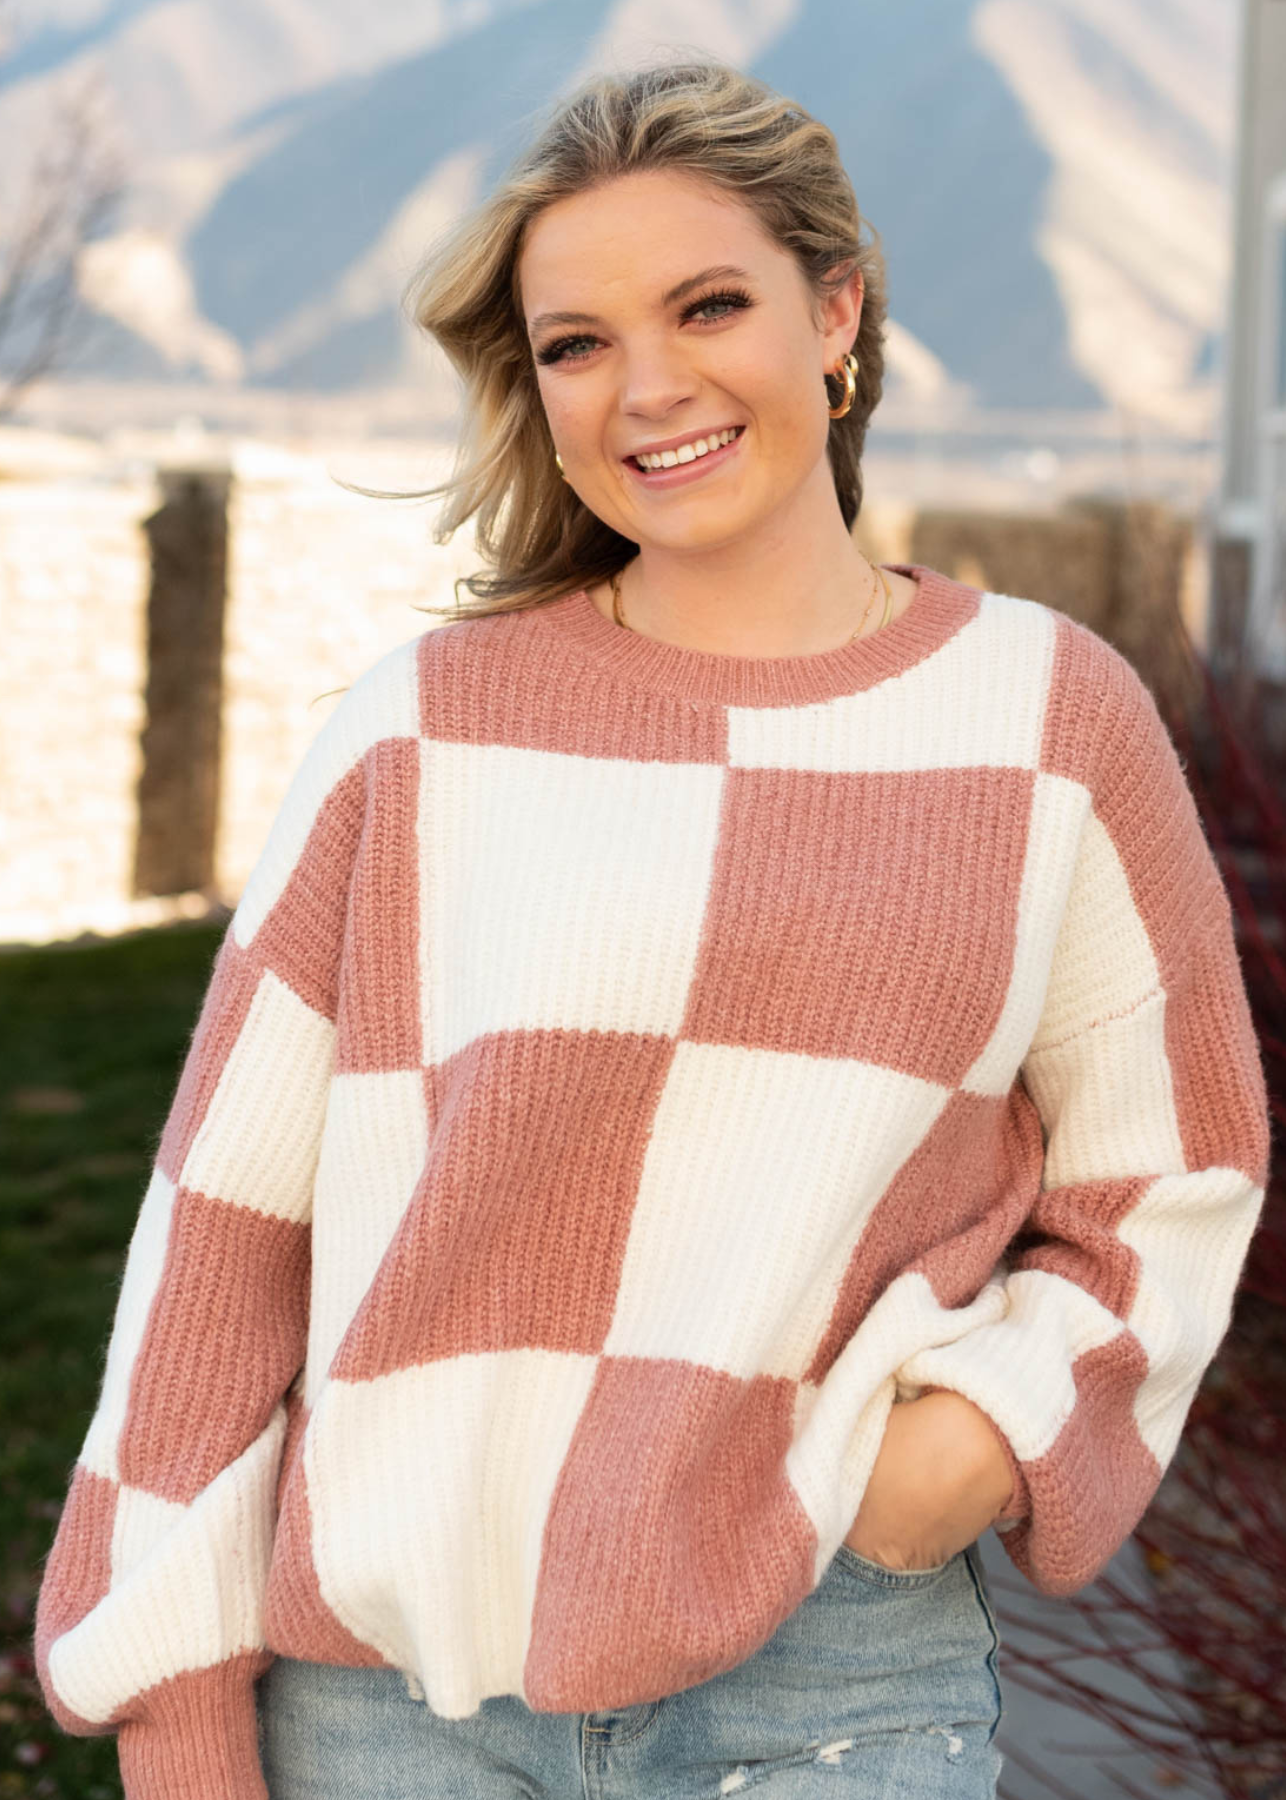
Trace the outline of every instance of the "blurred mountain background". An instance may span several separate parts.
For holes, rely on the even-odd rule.
[[[881,235],[890,270],[885,415],[904,406],[955,419],[983,410],[1124,413],[1154,432],[1203,437],[1217,430],[1219,349],[1230,257],[1236,9],[1205,0],[647,0],[53,0],[30,0],[6,13],[0,59],[0,216],[18,200],[55,95],[68,80],[92,80],[102,121],[123,152],[128,188],[111,224],[89,244],[79,275],[87,319],[63,378],[126,384],[198,384],[216,397],[261,389],[360,396],[417,388],[424,423],[450,416],[455,389],[401,312],[401,293],[435,232],[489,187],[554,98],[590,68],[683,49],[722,55],[797,98],[835,129],[862,210]]]

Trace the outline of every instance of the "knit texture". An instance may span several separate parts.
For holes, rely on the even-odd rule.
[[[749,1658],[816,1585],[853,1522],[892,1404],[940,1387],[985,1411],[1015,1476],[1001,1538],[1012,1561],[1042,1592],[1066,1596],[1089,1582],[1132,1531],[1170,1461],[1198,1382],[1223,1337],[1268,1176],[1269,1110],[1226,899],[1177,756],[1146,686],[1114,648],[1055,610],[902,563],[919,588],[910,608],[878,633],[822,654],[760,659],[686,650],[615,626],[582,590],[531,610],[439,625],[384,655],[343,694],[297,769],[215,961],[128,1251],[99,1397],[42,1577],[33,1641],[47,1705],[69,1733],[116,1731],[129,1800],[263,1800],[252,1683],[276,1655],[402,1671],[409,1692],[449,1719],[509,1693],[541,1712],[632,1706],[701,1682]]]

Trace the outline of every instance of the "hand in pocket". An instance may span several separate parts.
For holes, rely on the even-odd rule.
[[[894,1569],[918,1569],[938,1566],[972,1543],[1003,1510],[1011,1492],[1011,1468],[990,1421],[972,1402],[953,1392],[938,1390],[892,1407],[881,1444],[858,1513],[844,1541],[855,1553]]]

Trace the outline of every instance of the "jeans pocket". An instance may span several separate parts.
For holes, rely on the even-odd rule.
[[[842,1572],[873,1585],[884,1587],[916,1588],[926,1586],[939,1579],[963,1554],[962,1550],[939,1564],[923,1568],[896,1569],[863,1556],[851,1548],[847,1543],[841,1542],[837,1549],[832,1566]]]

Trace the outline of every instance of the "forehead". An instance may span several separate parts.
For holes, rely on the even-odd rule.
[[[641,279],[658,295],[703,263],[722,262],[763,265],[770,257],[784,255],[743,201],[699,177],[670,170],[632,171],[544,207],[527,227],[517,263],[518,286],[529,314],[547,305],[572,306],[618,281],[637,286]]]

